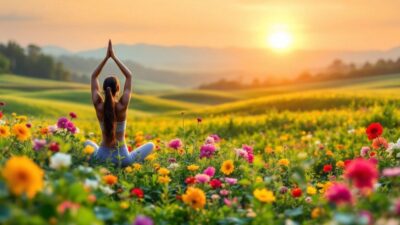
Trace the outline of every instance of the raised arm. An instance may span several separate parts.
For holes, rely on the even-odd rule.
[[[107,55],[97,67],[92,74],[91,79],[91,85],[92,101],[95,107],[100,103],[104,102],[103,101],[103,100],[100,93],[100,87],[98,79],[98,77],[100,74],[109,57],[110,57],[110,51],[107,51]],[[110,43],[109,44],[110,46]]]
[[[120,99],[120,103],[126,107],[127,108],[128,107],[131,96],[132,82],[132,74],[131,72],[115,55],[111,45],[110,57],[114,60],[121,71],[125,77],[125,83],[123,93],[121,98]]]

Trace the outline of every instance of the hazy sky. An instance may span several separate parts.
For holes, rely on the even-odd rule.
[[[79,50],[104,46],[108,38],[112,38],[115,43],[146,43],[166,45],[178,45],[224,47],[234,46],[239,47],[265,47],[268,34],[277,26],[283,26],[293,35],[294,47],[302,49],[334,49],[341,50],[386,49],[400,45],[400,1],[394,0],[377,1],[351,0],[336,1],[306,0],[298,1],[226,0],[64,0],[0,0],[0,42],[12,39],[24,44],[31,43],[42,45],[57,45],[73,50]]]

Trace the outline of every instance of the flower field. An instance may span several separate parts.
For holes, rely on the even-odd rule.
[[[0,112],[0,224],[132,224],[139,225],[164,224],[398,224],[400,215],[400,147],[399,136],[400,114],[394,101],[366,107],[302,111],[271,111],[256,115],[227,115],[199,117],[183,113],[167,117],[155,116],[128,120],[126,141],[130,150],[150,140],[157,146],[154,153],[148,156],[144,163],[136,163],[124,168],[117,168],[110,164],[92,164],[89,159],[95,149],[83,146],[83,142],[89,139],[99,143],[101,136],[98,123],[94,120],[81,119],[89,117],[78,112],[44,118],[16,114],[8,110],[9,102],[2,102]]]

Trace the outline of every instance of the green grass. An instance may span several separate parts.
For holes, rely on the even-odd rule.
[[[184,90],[186,91],[171,93],[169,94],[159,95],[160,98],[173,100],[194,103],[208,105],[215,105],[229,102],[233,102],[239,100],[240,98],[233,94],[229,93],[221,92],[217,91],[195,90]]]

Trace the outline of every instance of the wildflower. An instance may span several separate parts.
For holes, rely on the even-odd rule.
[[[67,210],[70,210],[76,212],[77,210],[80,206],[78,203],[76,203],[69,201],[65,201],[61,203],[60,203],[57,208],[57,210],[60,214],[64,214]]]
[[[228,190],[224,189],[222,189],[221,191],[220,189],[220,193],[219,191],[220,195],[225,196],[229,195],[230,192]]]
[[[374,139],[373,140],[372,145],[373,149],[381,149],[379,148],[387,149],[389,146],[387,140],[382,137],[378,137]]]
[[[268,146],[266,146],[264,150],[266,154],[272,154],[274,150],[273,149],[272,147]]]
[[[288,190],[289,189],[285,186],[282,186],[282,188],[281,186],[279,190],[280,194],[285,194]]]
[[[126,167],[125,167],[124,171],[128,173],[131,173],[133,171],[132,167],[128,166]]]
[[[394,210],[394,211],[396,215],[400,215],[400,199],[397,199],[394,203],[394,208],[393,206]]]
[[[139,171],[141,169],[142,165],[138,163],[135,163],[131,166],[133,166],[134,170]]]
[[[99,182],[97,180],[89,179],[85,179],[84,186],[88,188],[95,189],[99,186]]]
[[[220,198],[221,197],[217,194],[213,194],[212,196],[211,194],[211,199],[215,201],[215,200],[219,200]]]
[[[0,119],[4,118],[3,117],[3,113],[4,112],[0,111]]]
[[[126,209],[129,208],[129,203],[125,201],[122,201],[120,204],[120,208],[122,209]]]
[[[314,208],[311,213],[311,217],[314,219],[315,219],[321,216],[324,212],[324,210],[322,208],[318,207],[316,208]]]
[[[224,179],[225,181],[226,182],[231,185],[233,185],[237,183],[237,179],[233,178],[230,178],[228,177]]]
[[[73,112],[70,112],[69,115],[71,118],[72,119],[76,119],[77,118],[77,114]]]
[[[196,178],[194,177],[188,177],[185,179],[185,183],[188,185],[190,185],[196,183]]]
[[[237,198],[236,197],[232,199],[224,198],[224,204],[228,206],[229,207],[233,206],[232,205],[237,203]]]
[[[296,198],[301,197],[302,193],[302,190],[299,188],[295,188],[293,189],[292,189],[291,193],[294,198]]]
[[[31,123],[27,123],[24,125],[28,128],[31,128],[32,126],[32,124]]]
[[[181,140],[177,138],[178,139],[174,139],[169,142],[168,146],[171,148],[176,150],[182,147],[182,145],[183,145]]]
[[[95,149],[93,146],[89,145],[87,145],[83,150],[84,154],[90,155],[94,153]]]
[[[12,128],[14,136],[15,134],[17,138],[20,141],[25,141],[29,139],[31,135],[29,130],[26,126],[25,124],[15,124]]]
[[[195,177],[197,182],[202,183],[206,183],[210,181],[210,177],[208,175],[204,174],[197,174]]]
[[[9,136],[10,134],[10,128],[6,126],[0,126],[0,138],[5,138]]]
[[[162,176],[168,175],[170,172],[167,168],[162,167],[158,169],[158,174]]]
[[[221,187],[222,186],[222,182],[218,179],[212,179],[210,182],[210,184],[211,188],[216,189]]]
[[[252,218],[256,217],[258,215],[252,210],[254,209],[249,208],[247,211],[247,212],[246,216]]]
[[[130,191],[130,195],[133,196],[137,197],[138,198],[142,198],[144,197],[144,193],[142,189],[138,188],[132,188]]]
[[[317,193],[317,189],[316,188],[312,186],[308,186],[306,192],[307,190],[307,194],[311,195],[315,195]]]
[[[253,163],[254,159],[253,147],[252,147],[248,145],[243,145],[242,148],[247,154],[246,153],[245,158],[249,163]]]
[[[323,171],[324,173],[328,173],[332,171],[332,165],[328,164],[327,164],[323,166]]]
[[[69,132],[73,134],[77,133],[77,129],[73,122],[69,121],[64,125],[67,127],[65,127]]]
[[[140,215],[138,216],[137,216],[133,224],[131,225],[152,225],[154,224],[152,219],[148,217]]]
[[[103,176],[103,181],[107,184],[111,186],[117,183],[118,179],[119,178],[111,174],[110,174],[108,175]]]
[[[187,169],[190,171],[195,171],[199,169],[199,166],[194,164],[187,166]]]
[[[344,174],[345,177],[353,181],[355,186],[360,189],[367,188],[372,188],[378,177],[378,170],[376,164],[369,160],[359,158],[352,160],[346,168]]]
[[[264,189],[258,189],[254,190],[253,194],[255,198],[261,202],[266,203],[271,203],[275,201],[276,199],[272,191],[266,190],[268,189],[262,188]]]
[[[305,202],[307,203],[311,203],[312,202],[312,198],[308,196],[308,197],[305,198]]]
[[[209,167],[207,167],[203,172],[203,174],[205,174],[211,177],[213,177],[215,174],[215,168],[211,166]]]
[[[50,142],[49,149],[53,152],[58,152],[60,149],[60,147],[58,143],[56,142],[52,142],[51,144]]]
[[[177,163],[171,163],[168,167],[168,169],[172,169],[173,170],[179,168],[180,165]]]
[[[0,103],[0,107],[3,107],[7,104],[5,102],[1,101]]]
[[[228,160],[224,161],[222,165],[220,170],[222,170],[220,171],[226,175],[231,175],[229,174],[233,173],[234,169],[234,165],[232,160]]]
[[[387,168],[383,169],[382,174],[383,176],[390,177],[395,177],[400,176],[400,167],[395,167],[393,168]]]
[[[30,159],[25,156],[13,156],[7,160],[2,170],[2,175],[6,181],[9,189],[13,194],[18,196],[25,193],[28,198],[33,198],[39,190],[40,191],[43,187],[43,178],[44,174],[43,170]]]
[[[365,146],[361,148],[360,152],[360,156],[362,157],[366,157],[367,156],[369,151],[370,151],[370,148],[367,146]]]
[[[211,136],[208,136],[205,141],[205,144],[209,144],[214,145],[215,143],[214,137],[213,139]]]
[[[372,123],[367,127],[366,132],[367,135],[369,140],[372,140],[380,136],[383,132],[383,128],[380,123]]]
[[[35,139],[33,142],[34,145],[33,148],[36,152],[37,151],[44,148],[46,144],[46,140],[42,139]]]
[[[200,158],[209,158],[213,155],[216,150],[216,147],[214,145],[210,144],[205,144],[201,146],[200,151]]]
[[[57,169],[64,168],[68,168],[71,164],[71,155],[66,154],[57,152],[59,153],[54,154],[50,159],[50,168]]]
[[[340,161],[336,162],[336,167],[340,168],[344,168],[345,166],[344,162],[343,161]]]
[[[217,143],[221,141],[220,137],[216,134],[211,134],[213,135],[208,136],[213,138],[215,143]]]
[[[283,166],[284,166],[288,167],[290,163],[290,161],[288,159],[284,158],[285,159],[281,159],[278,161],[278,165]]]
[[[334,203],[337,205],[346,203],[350,203],[352,200],[352,195],[350,191],[346,185],[338,183],[336,183],[329,187],[325,193],[325,197],[327,198],[329,202]]]
[[[206,197],[203,191],[200,189],[192,187],[190,187],[186,190],[185,194],[182,195],[182,199],[184,203],[190,206],[195,209],[199,209],[204,207],[206,203]]]
[[[162,184],[168,184],[171,180],[169,176],[159,176],[158,178],[158,182]]]
[[[147,161],[152,161],[156,159],[157,155],[156,153],[151,153],[153,154],[149,154],[145,159]]]
[[[198,123],[201,123],[202,122],[202,118],[200,117],[198,117],[197,120]]]
[[[66,117],[63,117],[59,118],[59,119],[57,123],[57,127],[61,129],[63,129],[67,128],[67,124],[69,121]]]

